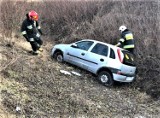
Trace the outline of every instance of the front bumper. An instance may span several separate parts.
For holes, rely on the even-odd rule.
[[[51,56],[53,56],[56,49],[56,48],[53,47],[51,50]]]

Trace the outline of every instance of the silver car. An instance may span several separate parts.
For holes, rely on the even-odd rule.
[[[136,67],[134,63],[134,57],[132,54],[125,50],[110,44],[109,44],[95,40],[88,39],[84,39],[70,44],[59,44],[55,45],[52,49],[51,55],[59,62],[63,62],[64,61],[70,63],[88,71],[96,75],[99,81],[106,86],[112,86],[114,83],[114,81],[127,82],[131,82],[135,79],[135,75]]]

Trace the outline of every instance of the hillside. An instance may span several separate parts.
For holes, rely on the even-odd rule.
[[[159,105],[159,101],[156,101],[144,92],[139,92],[140,88],[135,87],[136,83],[128,84],[124,84],[117,83],[113,88],[107,88],[103,86],[96,80],[94,76],[85,71],[64,63],[60,64],[56,62],[50,58],[50,50],[52,46],[53,42],[50,40],[45,40],[44,51],[41,55],[37,56],[33,56],[25,51],[30,49],[29,44],[23,40],[25,39],[14,39],[19,41],[13,45],[8,45],[5,41],[1,36],[0,44],[1,48],[1,63],[2,61],[1,70],[1,81],[0,85],[1,95],[2,102],[1,103],[3,110],[7,111],[9,114],[16,115],[20,117],[47,117],[45,118],[52,117],[107,117],[146,117],[150,118],[153,117],[158,118],[160,112]],[[72,71],[75,70],[83,75],[81,77],[74,75],[71,76],[60,73],[60,70]],[[17,106],[21,108],[21,111],[17,112],[15,111]],[[142,78],[137,75],[137,78],[140,79]]]
[[[117,1],[101,1],[87,2],[81,1],[77,2],[65,1],[55,1],[57,2],[46,1],[42,4],[37,2],[14,2],[2,0],[1,4],[0,39],[0,101],[0,117],[6,118],[53,118],[57,117],[68,118],[68,117],[75,118],[125,118],[158,118],[160,115],[160,68],[159,35],[159,28],[158,26],[159,20],[157,16],[159,9],[157,1],[136,1],[128,2],[124,0],[123,2]],[[119,38],[118,26],[125,23],[134,33],[136,41],[136,49],[135,53],[136,57],[136,64],[138,69],[135,82],[131,83],[117,83],[111,88],[103,86],[96,80],[96,77],[91,74],[72,65],[64,63],[58,63],[50,57],[51,49],[54,44],[61,43],[68,43],[76,40],[80,38],[90,38],[110,43],[115,44]],[[25,18],[25,14],[28,10],[33,8],[37,10],[40,15],[40,22],[42,26],[44,34],[43,38],[44,42],[43,48],[44,52],[38,56],[34,56],[28,53],[30,46],[20,34],[19,32],[22,20]],[[74,75],[66,75],[60,72],[60,70],[72,71],[76,71],[82,74],[81,77]],[[17,108],[21,109],[17,113]]]

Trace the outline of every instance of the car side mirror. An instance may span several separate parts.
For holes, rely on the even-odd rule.
[[[76,48],[78,47],[76,43],[73,43],[71,46],[71,47]]]

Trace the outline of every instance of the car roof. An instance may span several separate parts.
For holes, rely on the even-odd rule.
[[[83,39],[79,41],[92,41],[96,43],[100,43],[108,46],[114,48],[120,48],[118,47],[117,47],[111,44],[100,41],[92,39]]]

